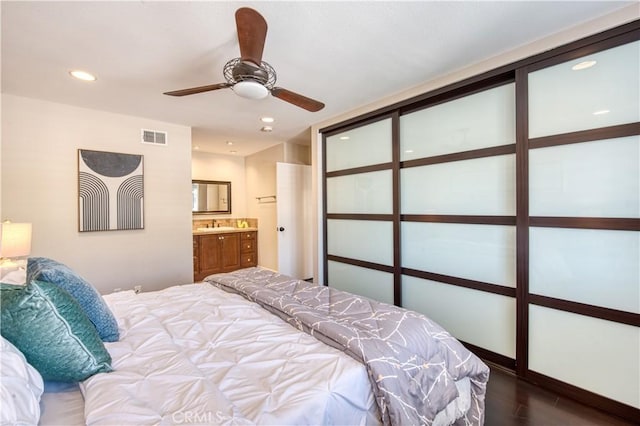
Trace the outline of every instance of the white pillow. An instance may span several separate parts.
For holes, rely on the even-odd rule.
[[[0,425],[37,425],[40,417],[40,409],[39,402],[44,389],[43,380],[39,373],[27,362],[23,354],[12,344],[0,335],[0,405],[2,409],[0,413]]]

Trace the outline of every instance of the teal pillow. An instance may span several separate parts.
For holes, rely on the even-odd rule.
[[[97,373],[111,371],[111,358],[95,328],[78,303],[69,293],[54,284],[46,282],[33,281],[24,286],[20,285],[0,284],[0,334],[20,350],[25,356],[28,362],[37,369],[45,380],[68,382],[81,381]]]
[[[26,282],[30,282],[33,280],[46,281],[57,285],[65,290],[69,293],[76,299],[98,331],[100,336],[103,341],[110,342],[118,341],[119,335],[117,321],[97,290],[89,283],[64,264],[49,258],[41,257],[30,257],[27,263],[27,273]]]

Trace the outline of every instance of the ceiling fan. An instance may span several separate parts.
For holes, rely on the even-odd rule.
[[[264,18],[256,11],[250,8],[243,7],[237,10],[235,14],[236,24],[241,56],[227,62],[223,69],[223,75],[227,82],[173,91],[163,93],[172,96],[183,96],[221,89],[230,88],[240,96],[251,99],[262,99],[269,94],[284,101],[312,112],[320,111],[325,105],[318,101],[304,96],[283,88],[274,86],[276,81],[276,73],[272,66],[262,60],[262,56],[267,32],[267,24]]]

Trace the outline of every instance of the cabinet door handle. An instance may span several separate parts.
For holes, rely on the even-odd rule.
[[[219,239],[220,240],[224,240],[224,237],[220,236]]]

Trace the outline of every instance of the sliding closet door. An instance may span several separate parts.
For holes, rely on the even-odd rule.
[[[393,208],[392,137],[392,118],[385,118],[327,137],[325,143],[326,239],[326,271],[327,285],[389,303],[394,304],[394,235],[392,218]]]
[[[513,360],[515,356],[516,280],[515,185],[515,96],[513,83],[509,83],[400,116],[400,153],[401,161],[400,182],[402,293],[403,306],[426,314],[463,341]]]
[[[324,137],[325,270],[329,285],[418,311],[438,322],[480,357],[514,370],[517,376],[633,421],[640,419],[640,40],[640,20],[622,26],[412,98],[322,130]]]
[[[640,408],[640,138],[640,42],[632,42],[535,70],[528,75],[529,170],[529,320],[528,367],[533,376],[550,377],[633,407]]]

